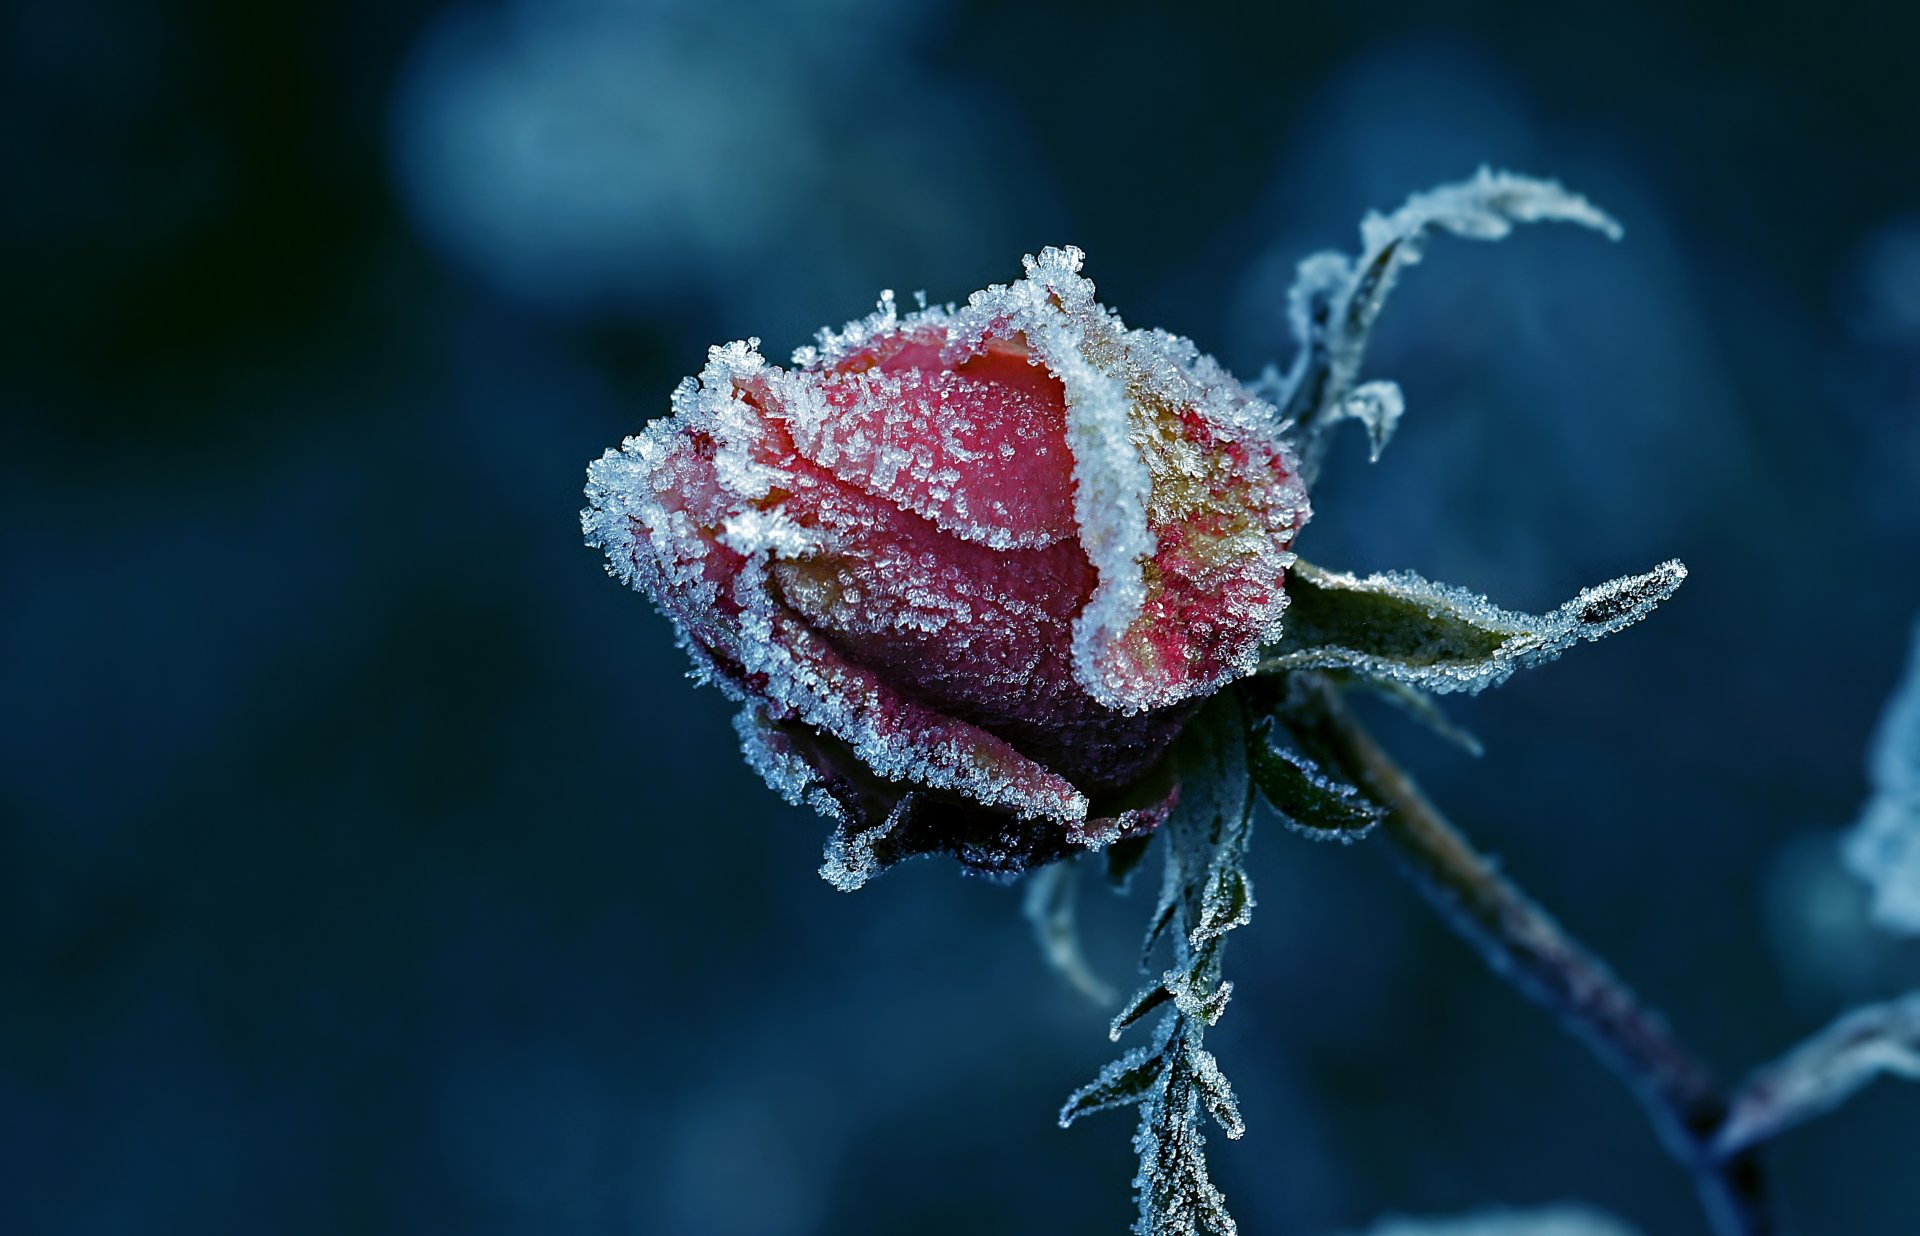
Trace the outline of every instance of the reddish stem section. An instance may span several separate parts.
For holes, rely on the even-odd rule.
[[[1409,776],[1347,710],[1336,689],[1326,684],[1316,694],[1321,714],[1315,735],[1348,777],[1391,811],[1380,828],[1403,869],[1455,931],[1476,947],[1493,972],[1550,1012],[1629,1086],[1647,1109],[1669,1153],[1692,1175],[1712,1229],[1719,1236],[1772,1236],[1777,1231],[1767,1199],[1762,1164],[1753,1150],[1720,1159],[1712,1150],[1715,1134],[1726,1118],[1729,1103],[1707,1069],[1676,1039],[1659,1014],[1644,1004],[1597,956],[1573,938],[1444,817]]]

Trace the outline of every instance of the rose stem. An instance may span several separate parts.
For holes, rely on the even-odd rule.
[[[1596,956],[1575,940],[1454,827],[1346,708],[1337,690],[1327,683],[1318,692],[1323,718],[1318,733],[1346,774],[1391,810],[1380,830],[1395,851],[1404,875],[1416,883],[1453,929],[1477,948],[1493,972],[1550,1012],[1631,1087],[1649,1113],[1669,1153],[1692,1175],[1713,1231],[1720,1236],[1765,1236],[1776,1231],[1767,1202],[1762,1166],[1754,1149],[1719,1160],[1709,1148],[1729,1104],[1704,1067],[1672,1036],[1659,1013],[1647,1008]]]

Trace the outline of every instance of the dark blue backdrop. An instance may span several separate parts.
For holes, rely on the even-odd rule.
[[[1382,722],[1440,799],[1713,1057],[1740,1071],[1850,1003],[1920,981],[1920,953],[1875,941],[1830,847],[1863,798],[1862,749],[1920,603],[1920,117],[1910,53],[1920,25],[1885,6],[1552,6],[1069,4],[1035,0],[575,0],[298,4],[16,4],[0,37],[0,236],[9,290],[0,342],[0,1226],[13,1233],[656,1233],[666,1236],[1122,1231],[1129,1214],[1126,1119],[1056,1131],[1055,1105],[1108,1056],[1102,1016],[1042,971],[1010,891],[920,863],[847,897],[815,879],[821,822],[780,805],[736,761],[723,700],[690,687],[666,626],[577,543],[583,464],[654,414],[711,343],[757,334],[777,356],[891,288],[946,299],[1016,275],[1021,253],[1070,241],[1127,320],[1188,334],[1246,375],[1282,353],[1282,290],[1299,255],[1352,241],[1361,212],[1486,162],[1562,178],[1620,216],[1627,240],[1536,230],[1499,247],[1440,241],[1390,307],[1371,368],[1407,390],[1405,429],[1377,467],[1346,443],[1299,548],[1329,566],[1413,568],[1530,608],[1677,554],[1694,577],[1654,621],[1457,709],[1489,746],[1477,762]],[[1311,1233],[1405,1212],[1585,1197],[1657,1233],[1696,1231],[1691,1200],[1625,1093],[1445,935],[1371,848],[1320,847],[1270,828],[1256,846],[1261,910],[1232,948],[1236,1007],[1215,1036],[1252,1128],[1215,1166],[1248,1233]],[[1911,1225],[1920,1092],[1889,1086],[1779,1148],[1780,1188],[1802,1234],[1881,1236]],[[1093,902],[1094,959],[1121,976],[1144,905]]]

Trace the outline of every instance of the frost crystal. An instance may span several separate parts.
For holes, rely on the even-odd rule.
[[[1402,268],[1420,261],[1426,239],[1436,229],[1479,240],[1501,240],[1519,223],[1561,221],[1595,229],[1615,240],[1622,234],[1618,223],[1587,201],[1554,183],[1483,168],[1472,179],[1417,194],[1391,215],[1369,214],[1362,223],[1362,251],[1353,258],[1327,251],[1304,259],[1289,295],[1289,316],[1298,351],[1288,375],[1267,381],[1300,452],[1305,476],[1310,484],[1324,456],[1331,428],[1346,418],[1366,424],[1376,459],[1400,414],[1399,390],[1386,382],[1354,388],[1372,327]]]
[[[1246,759],[1247,723],[1237,700],[1223,697],[1190,725],[1180,748],[1184,777],[1180,802],[1164,828],[1166,865],[1162,893],[1144,947],[1149,954],[1160,940],[1170,941],[1173,965],[1155,983],[1138,992],[1112,1023],[1114,1039],[1155,1010],[1162,1010],[1149,1046],[1130,1050],[1068,1099],[1059,1116],[1063,1128],[1085,1114],[1131,1104],[1141,1113],[1133,1144],[1140,1161],[1134,1185],[1139,1209],[1135,1236],[1237,1236],[1237,1227],[1207,1169],[1202,1113],[1235,1140],[1246,1131],[1233,1092],[1214,1057],[1203,1046],[1205,1030],[1218,1020],[1232,987],[1220,978],[1224,935],[1249,921],[1254,897],[1242,864],[1251,832],[1251,781]]]
[[[762,709],[749,705],[736,714],[734,724],[744,758],[750,768],[761,776],[763,781],[791,805],[811,807],[830,820],[845,821],[847,814],[843,806],[825,789],[817,772],[773,727]]]
[[[1439,693],[1476,692],[1504,681],[1516,670],[1552,660],[1576,643],[1598,639],[1638,622],[1676,591],[1688,574],[1681,563],[1673,559],[1644,574],[1624,577],[1587,589],[1554,611],[1537,616],[1501,609],[1482,596],[1403,572],[1357,577],[1296,562],[1290,585],[1294,600],[1287,627],[1262,664],[1265,670],[1345,670],[1373,679]]]
[[[1901,683],[1885,707],[1872,744],[1868,770],[1873,796],[1845,844],[1844,853],[1848,866],[1874,888],[1873,916],[1886,931],[1920,936],[1920,627],[1917,623],[1908,665]]]
[[[1281,740],[1279,728],[1266,718],[1256,727],[1248,754],[1254,780],[1272,809],[1292,829],[1314,838],[1353,842],[1367,835],[1386,816],[1386,810],[1366,798],[1358,788],[1330,774],[1304,752]]]
[[[1362,384],[1349,393],[1328,417],[1326,423],[1330,425],[1349,418],[1360,422],[1367,432],[1370,445],[1370,459],[1376,462],[1395,431],[1404,412],[1404,397],[1398,385],[1390,381],[1375,381]]]

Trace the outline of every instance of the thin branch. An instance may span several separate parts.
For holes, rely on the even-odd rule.
[[[1438,810],[1347,709],[1336,688],[1322,682],[1316,690],[1320,716],[1314,735],[1330,760],[1391,811],[1379,831],[1393,845],[1403,869],[1454,928],[1480,951],[1493,971],[1550,1012],[1631,1087],[1649,1113],[1668,1151],[1693,1177],[1713,1230],[1720,1236],[1768,1236],[1775,1231],[1758,1158],[1751,1149],[1719,1158],[1712,1144],[1727,1115],[1728,1102],[1708,1072],[1673,1036],[1662,1019],[1483,855]]]

